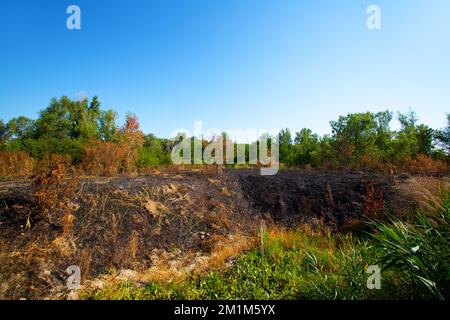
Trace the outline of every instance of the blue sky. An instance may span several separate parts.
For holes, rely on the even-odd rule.
[[[330,132],[329,121],[349,112],[392,110],[405,112],[410,107],[417,112],[421,122],[436,128],[445,126],[445,114],[450,111],[450,0],[373,1],[353,0],[330,1],[272,0],[70,0],[0,0],[0,118],[7,120],[21,114],[35,119],[39,110],[47,106],[50,98],[65,95],[74,98],[80,93],[99,96],[103,107],[117,110],[122,118],[127,111],[137,114],[144,132],[167,137],[177,128],[193,129],[193,121],[201,120],[205,128],[229,129],[234,128],[269,129],[287,127],[295,131],[306,126],[321,134]],[[66,9],[71,3],[81,7],[81,30],[69,31],[66,27]],[[374,3],[381,8],[382,30],[368,30],[366,8]]]

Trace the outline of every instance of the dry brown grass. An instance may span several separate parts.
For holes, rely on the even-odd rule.
[[[117,144],[109,142],[98,141],[88,146],[84,147],[84,154],[81,165],[81,169],[85,174],[105,176],[112,176],[118,174],[129,149],[122,144]]]
[[[449,168],[447,163],[441,160],[435,160],[428,156],[423,155],[419,155],[415,158],[407,161],[403,164],[402,169],[412,174],[440,173],[448,172]]]
[[[194,165],[196,164],[188,165],[177,165],[171,164],[169,165],[151,166],[140,169],[140,174],[148,175],[182,174],[191,173],[195,173],[208,175],[212,175],[212,174],[216,175],[220,169],[215,165]]]
[[[35,163],[33,159],[28,156],[25,152],[17,151],[0,151],[0,177],[27,177],[31,175],[33,171]]]
[[[153,250],[152,259],[153,266],[149,269],[136,271],[132,270],[128,270],[114,271],[111,275],[100,277],[100,281],[108,285],[114,284],[124,280],[131,281],[135,283],[165,282],[175,282],[179,283],[185,281],[188,277],[211,270],[215,270],[227,266],[227,263],[240,254],[255,247],[257,243],[258,238],[238,233],[227,236],[214,236],[212,240],[214,243],[209,254],[203,255],[193,252],[169,252],[162,250]],[[99,279],[87,282],[87,287],[92,287]]]
[[[85,248],[79,251],[79,260],[78,265],[82,271],[81,278],[82,276],[82,281],[86,281],[89,277],[92,260],[92,250],[89,248]]]
[[[128,255],[131,262],[134,262],[136,258],[136,254],[138,249],[139,239],[139,234],[134,230],[133,230],[129,238],[128,245]]]
[[[258,242],[257,237],[253,236],[245,235],[238,233],[237,234],[226,236],[214,236],[213,243],[211,253],[202,260],[196,265],[194,269],[194,273],[204,272],[208,270],[215,269],[222,267],[227,264],[226,262],[244,252],[249,250],[254,247],[255,247]]]
[[[399,186],[399,191],[405,198],[409,199],[415,203],[420,211],[429,213],[436,212],[443,212],[442,195],[442,190],[449,190],[450,183],[449,183],[448,179],[440,179],[432,177],[418,176],[409,179],[404,183]]]
[[[67,165],[65,157],[56,156],[47,159],[39,165],[32,178],[34,191],[33,195],[36,199],[40,216],[50,223],[54,223],[58,225],[62,225],[64,233],[69,233],[73,219],[72,212],[73,208],[70,204],[70,196],[77,184],[77,180],[67,174]]]
[[[382,160],[377,157],[370,157],[363,155],[355,165],[342,165],[338,168],[344,170],[352,169],[379,172],[389,175],[393,175],[401,173],[420,174],[448,173],[449,171],[448,163],[444,161],[435,159],[426,155],[418,155],[410,159],[405,159],[399,162],[393,163],[380,161]]]
[[[0,298],[3,293],[5,298],[14,300],[23,299],[43,299],[42,292],[45,292],[45,299],[61,299],[66,291],[65,281],[54,276],[52,257],[53,258],[60,255],[69,256],[74,250],[73,244],[61,237],[50,243],[43,237],[36,241],[28,244],[11,252],[2,251],[0,254],[1,261],[0,268],[0,284],[2,282],[4,293],[0,287]],[[66,268],[65,264],[62,268]]]

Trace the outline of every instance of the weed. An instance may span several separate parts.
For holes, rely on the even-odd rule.
[[[362,204],[363,212],[366,216],[374,217],[378,217],[378,216],[384,207],[384,199],[382,191],[375,188],[375,184],[372,180],[367,188],[366,194],[364,196],[362,200]]]
[[[449,218],[441,218],[439,223],[424,214],[417,213],[414,223],[405,223],[393,218],[389,224],[380,221],[372,223],[378,232],[371,234],[377,244],[377,249],[379,257],[379,262],[383,267],[383,271],[390,270],[401,273],[416,285],[422,285],[428,289],[436,298],[443,299],[445,290],[448,294],[449,277],[448,276],[448,262],[450,259],[450,251],[448,247],[450,240]],[[448,212],[442,214],[449,216]]]
[[[36,200],[38,209],[38,214],[45,220],[51,224],[59,225],[63,225],[64,233],[68,232],[73,220],[72,211],[73,209],[71,205],[70,197],[78,182],[72,177],[68,176],[64,160],[60,157],[54,156],[46,159],[39,166],[33,176],[33,180],[34,196]]]

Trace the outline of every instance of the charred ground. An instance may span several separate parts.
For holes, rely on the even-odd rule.
[[[385,212],[397,214],[415,207],[414,203],[400,188],[409,180],[408,176],[397,177],[359,172],[309,172],[297,170],[280,171],[276,176],[260,176],[258,170],[229,170],[220,175],[209,172],[198,172],[158,173],[136,178],[98,179],[80,179],[78,185],[66,198],[66,207],[71,209],[73,218],[69,223],[62,218],[50,220],[40,214],[30,181],[0,183],[0,298],[16,299],[66,298],[69,293],[65,285],[67,277],[65,270],[70,265],[80,265],[84,281],[91,280],[105,274],[122,270],[132,270],[139,272],[164,266],[172,270],[191,271],[205,266],[204,260],[218,247],[226,248],[241,243],[249,243],[258,229],[260,220],[293,228],[299,223],[321,221],[332,230],[338,232],[347,230],[349,225],[354,226],[372,215],[380,216]]]

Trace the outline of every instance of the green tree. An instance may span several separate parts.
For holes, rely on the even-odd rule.
[[[442,149],[442,153],[446,154],[448,156],[450,153],[450,114],[447,114],[447,126],[444,128],[440,130],[436,130],[435,133],[435,139],[438,146]]]
[[[99,122],[99,129],[100,137],[103,141],[110,142],[117,142],[119,138],[119,130],[117,124],[116,125],[117,113],[112,110],[100,111]]]
[[[7,135],[6,137],[7,131],[6,126],[3,121],[4,120],[0,119],[0,144],[3,144],[7,139]]]
[[[170,164],[171,160],[170,156],[170,152],[165,147],[163,139],[157,138],[154,134],[149,134],[144,137],[144,141],[143,146],[140,152],[140,157],[138,162],[138,166],[141,167],[152,165]]]
[[[64,96],[59,100],[55,98],[52,99],[48,107],[40,112],[39,118],[36,121],[36,138],[49,137],[53,137],[57,139],[63,139],[69,137],[71,132],[72,127],[70,122],[69,113],[69,107],[71,102],[68,98]]]
[[[317,134],[313,134],[311,129],[304,128],[299,132],[296,133],[294,148],[294,163],[297,165],[305,165],[309,164],[315,166],[320,166],[319,137]]]
[[[420,154],[431,156],[433,153],[435,148],[434,144],[435,136],[435,131],[431,128],[423,124],[417,125],[418,119],[415,113],[411,109],[407,114],[398,113],[398,119],[401,125],[401,129],[396,134],[392,142],[393,147],[391,151],[390,159],[397,163],[415,157]]]
[[[90,105],[87,99],[75,101],[64,96],[60,99],[53,98],[48,107],[41,112],[39,117],[36,122],[36,138],[49,137],[53,137],[59,139],[71,138],[84,140],[97,139],[100,137],[99,130],[100,104],[95,96]]]
[[[434,149],[434,143],[433,143],[435,135],[435,131],[431,128],[426,125],[422,124],[418,126],[417,126],[415,131],[418,151],[419,154],[422,154],[430,156],[432,153]]]
[[[6,127],[8,139],[23,139],[32,137],[34,129],[34,121],[28,118],[21,116],[20,117],[11,119],[7,124]]]
[[[279,134],[279,152],[280,162],[292,165],[293,163],[292,137],[289,129],[287,127],[286,129],[282,129]]]
[[[374,114],[370,112],[349,114],[346,116],[340,116],[337,121],[330,121],[335,147],[340,157],[341,164],[356,163],[363,155],[367,156],[371,156],[377,153],[376,147],[378,123]]]
[[[376,139],[375,143],[377,147],[379,152],[383,154],[383,159],[385,159],[387,153],[391,146],[390,144],[394,134],[391,129],[390,124],[393,118],[393,113],[387,110],[385,111],[379,112],[375,114],[376,130]]]

